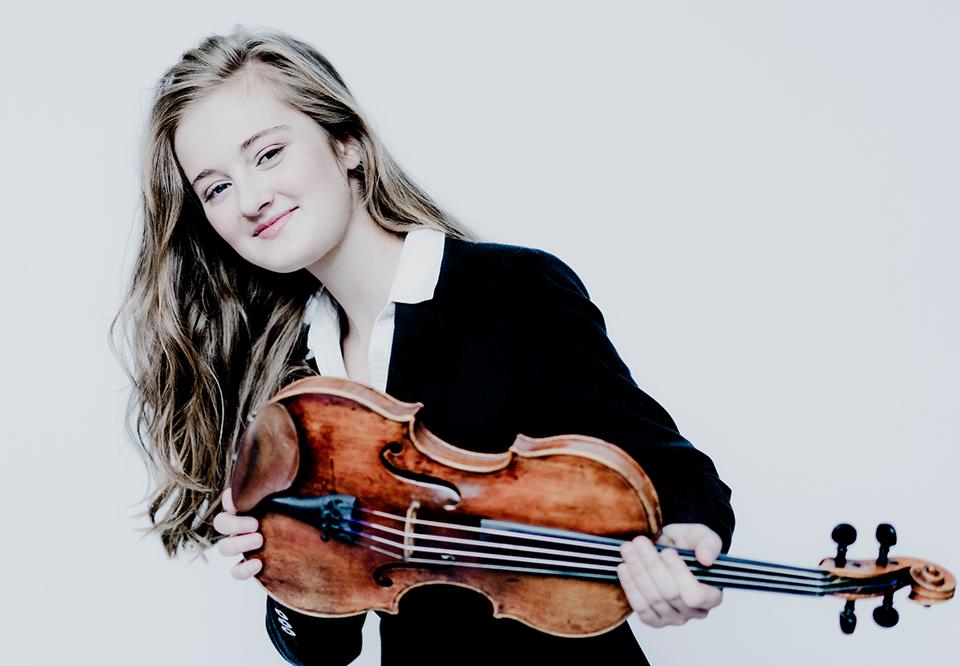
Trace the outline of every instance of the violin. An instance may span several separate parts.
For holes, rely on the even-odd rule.
[[[245,555],[263,560],[258,580],[273,598],[302,613],[324,617],[349,616],[372,610],[397,613],[402,595],[424,584],[455,584],[482,593],[492,602],[495,617],[509,617],[556,636],[592,636],[615,628],[633,612],[615,574],[622,543],[642,534],[656,540],[663,525],[657,493],[642,466],[616,446],[593,437],[574,435],[532,438],[519,434],[507,452],[491,454],[463,450],[442,440],[415,419],[422,403],[405,403],[375,389],[343,378],[311,377],[287,385],[251,416],[232,461],[231,486],[237,511],[259,516],[264,546]],[[898,619],[892,595],[908,585],[911,599],[927,606],[951,599],[956,581],[947,570],[923,559],[889,555],[897,535],[890,524],[876,528],[881,552],[876,560],[850,560],[845,555],[857,532],[844,523],[832,531],[839,550],[813,569],[721,555],[709,568],[697,562],[692,550],[677,551],[699,581],[716,587],[815,596],[835,596],[846,600],[839,622],[843,633],[854,632],[856,599],[883,597],[873,614],[879,626],[892,627]]]

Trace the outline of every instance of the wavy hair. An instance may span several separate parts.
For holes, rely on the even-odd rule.
[[[279,31],[251,31],[239,25],[229,35],[211,35],[189,50],[161,78],[155,89],[141,154],[142,237],[125,299],[110,327],[111,343],[132,381],[128,427],[152,476],[146,504],[152,532],[158,532],[168,555],[211,545],[215,536],[211,521],[226,483],[232,451],[248,414],[285,384],[307,369],[296,350],[307,300],[320,286],[306,270],[279,275],[245,262],[213,231],[175,156],[172,139],[180,121],[199,100],[242,73],[262,76],[287,104],[312,118],[332,140],[353,137],[361,147],[361,162],[355,171],[362,191],[362,203],[379,226],[399,234],[420,226],[437,228],[456,238],[474,239],[474,235],[433,201],[395,162],[371,128],[340,75],[323,55],[307,43]]]

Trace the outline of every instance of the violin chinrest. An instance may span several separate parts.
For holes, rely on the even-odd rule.
[[[296,477],[300,462],[299,440],[295,425],[287,409],[281,403],[270,403],[263,408],[245,432],[236,455],[232,477],[232,496],[238,512],[248,512],[267,496],[289,488]]]

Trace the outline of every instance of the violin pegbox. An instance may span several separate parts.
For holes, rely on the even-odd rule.
[[[884,523],[877,526],[876,535],[880,548],[877,560],[851,560],[847,558],[847,548],[856,540],[856,530],[848,524],[839,524],[833,529],[832,536],[838,547],[836,557],[822,559],[819,566],[834,576],[826,593],[845,599],[846,603],[840,614],[840,627],[844,634],[852,634],[856,626],[854,606],[856,600],[872,597],[882,597],[882,603],[872,611],[875,622],[882,627],[887,628],[897,625],[899,614],[893,606],[893,595],[900,588],[910,586],[909,598],[926,606],[945,601],[953,597],[955,589],[955,578],[945,569],[925,560],[909,557],[890,556],[890,548],[897,543],[896,532],[892,525]]]

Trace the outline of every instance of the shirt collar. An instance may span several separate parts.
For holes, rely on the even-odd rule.
[[[442,231],[431,228],[418,228],[407,233],[404,241],[389,298],[390,302],[414,304],[432,299],[439,278],[445,239],[445,235]]]
[[[432,299],[438,282],[444,250],[445,234],[437,229],[421,227],[407,232],[404,240],[389,296],[389,303],[406,303],[413,304]],[[322,286],[308,301],[302,322],[308,326],[321,325],[324,329],[334,325],[339,329],[338,309],[327,291]]]

